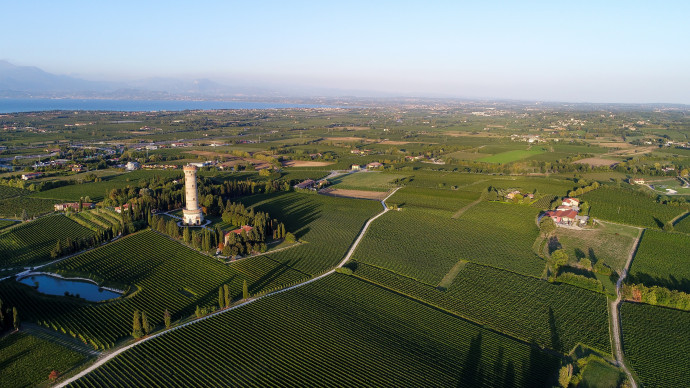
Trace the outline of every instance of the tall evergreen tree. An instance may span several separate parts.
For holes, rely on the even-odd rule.
[[[200,318],[202,314],[201,311],[200,307],[197,305],[196,307],[195,314],[197,318]]]
[[[191,239],[190,232],[188,227],[185,227],[183,233],[183,239],[185,243],[189,244]]]
[[[167,330],[171,325],[171,316],[168,310],[166,309],[164,312],[163,316],[164,320],[164,324]]]
[[[247,299],[249,296],[248,285],[246,280],[244,280],[243,283],[243,299]]]
[[[143,334],[142,327],[141,316],[139,310],[135,310],[134,312],[133,321],[133,330],[132,334],[135,339],[136,339],[140,338]]]
[[[152,327],[149,322],[145,311],[142,311],[141,315],[142,327],[145,334],[147,335],[152,331]]]
[[[14,307],[12,308],[13,316],[13,325],[15,330],[18,330],[20,326],[20,321],[17,309],[18,308]]]
[[[219,305],[220,309],[223,309],[225,306],[225,299],[224,294],[223,287],[219,287],[218,292],[218,297]]]

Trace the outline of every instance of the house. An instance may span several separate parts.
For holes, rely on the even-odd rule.
[[[383,167],[383,164],[379,162],[370,162],[372,163],[368,163],[366,166],[367,169],[373,169]]]
[[[84,166],[80,164],[76,164],[74,165],[73,165],[71,170],[74,172],[81,172],[85,171],[85,166]]]
[[[519,190],[515,190],[505,195],[505,198],[510,200],[514,199],[516,195],[521,195],[521,192]]]
[[[22,180],[26,180],[35,179],[41,176],[42,174],[38,172],[34,172],[36,173],[32,173],[22,174],[21,178]]]
[[[55,204],[54,206],[54,210],[57,211],[61,211],[65,210],[69,208],[73,210],[74,211],[79,211],[79,203],[77,202],[73,202],[69,203],[63,203]],[[95,207],[95,203],[87,202],[83,202],[82,204],[82,208],[85,209],[92,209]]]
[[[317,184],[314,180],[310,179],[308,179],[294,186],[295,188],[300,189],[305,189],[314,190]]]
[[[132,171],[137,170],[140,168],[140,164],[137,162],[131,162],[131,161],[127,163],[125,167],[128,171]]]
[[[574,224],[578,215],[578,211],[572,210],[563,210],[547,211],[544,215],[550,217],[558,224],[565,224],[569,225]]]
[[[575,198],[564,198],[562,201],[562,206],[565,206],[573,208],[579,208],[579,203],[580,203],[579,199]]]
[[[562,211],[573,210],[573,208],[571,206],[561,205],[556,208],[557,211]]]
[[[244,231],[246,234],[254,228],[248,225],[245,225],[240,228],[233,230],[224,234],[224,244],[228,245],[229,239],[229,235],[233,233],[237,235],[242,235],[240,234]]]
[[[354,171],[360,171],[361,169],[361,165],[357,164],[353,164],[351,167],[351,170]]]
[[[644,185],[645,184],[645,180],[642,178],[635,178],[634,180],[633,178],[633,183],[636,184]]]
[[[128,203],[124,204],[125,205],[115,207],[115,212],[120,213],[122,213],[123,210],[126,211],[129,209],[129,205]]]

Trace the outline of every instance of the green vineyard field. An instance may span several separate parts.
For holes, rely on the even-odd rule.
[[[678,215],[686,211],[685,208],[677,207],[656,203],[654,199],[644,194],[630,190],[616,189],[603,186],[603,187],[585,194],[580,197],[583,200],[588,202],[591,206],[589,215],[595,218],[626,224],[658,229]]]
[[[534,221],[539,210],[530,207],[492,202],[481,202],[464,212],[459,219],[450,219],[448,212],[430,209],[406,208],[401,211],[391,211],[375,221],[355,253],[354,259],[393,271],[435,286],[459,259],[492,266],[538,277],[544,269],[545,262],[533,253],[532,246],[539,232]]]
[[[54,204],[60,202],[58,200],[34,198],[27,196],[22,196],[20,197],[13,197],[0,200],[0,217],[18,219],[22,214],[23,210],[26,210],[28,216],[33,217],[40,216],[54,211]]]
[[[467,319],[526,341],[534,341],[543,346],[567,353],[580,342],[605,353],[611,353],[607,319],[607,302],[605,296],[568,285],[554,284],[530,277],[470,263],[463,268],[445,292],[436,288],[390,272],[360,263],[355,271],[355,275],[379,285],[459,315]]]
[[[652,230],[645,230],[636,255],[632,263],[630,271],[631,281],[645,284],[650,286],[658,285],[690,293],[690,254],[688,250],[690,246],[690,236],[685,234],[664,232]]]
[[[480,194],[477,192],[454,190],[432,189],[412,187],[403,187],[387,200],[387,204],[395,204],[402,207],[410,207],[436,209],[450,211],[448,217],[478,198]]]
[[[179,387],[200,386],[468,386],[476,387],[517,386],[549,386],[560,364],[559,360],[526,343],[517,341],[345,275],[335,274],[311,284],[261,300],[151,340],[118,356],[71,385],[77,387],[135,386],[140,385]]]
[[[690,313],[661,307],[626,302],[621,306],[622,338],[626,358],[645,387],[690,387],[690,376],[687,371],[690,360]]]
[[[68,238],[74,239],[91,236],[93,232],[64,216],[56,215],[38,219],[18,226],[0,234],[0,266],[4,267],[19,266],[31,266],[51,260],[50,252],[56,245],[58,240],[63,241]]]

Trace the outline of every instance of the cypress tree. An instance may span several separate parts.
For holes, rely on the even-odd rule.
[[[20,326],[20,322],[18,312],[15,306],[12,310],[13,312],[13,325],[15,330],[18,330]]]
[[[196,307],[195,314],[197,318],[200,318],[202,314],[201,311],[201,310],[198,305]]]
[[[225,299],[223,287],[219,287],[218,292],[218,297],[219,305],[220,309],[223,309],[225,306]]]
[[[230,291],[229,287],[226,283],[223,287],[224,291],[225,306],[226,308],[230,307],[231,302]]]
[[[139,311],[135,309],[133,319],[133,330],[132,334],[135,339],[136,339],[140,338],[143,334],[142,329],[141,316]]]
[[[164,322],[166,329],[171,327],[171,316],[168,310],[166,309],[164,312],[163,319],[164,317]]]
[[[142,311],[141,316],[143,330],[146,335],[148,335],[152,330],[152,328],[147,318],[147,315],[145,311]]]
[[[247,299],[249,296],[248,285],[246,280],[244,280],[243,283],[243,299]]]
[[[190,242],[191,237],[190,235],[189,228],[185,227],[183,233],[183,239],[186,244],[189,244]]]

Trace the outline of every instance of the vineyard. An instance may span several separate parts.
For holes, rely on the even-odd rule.
[[[129,288],[129,294],[112,302],[90,303],[74,298],[44,296],[29,287],[14,281],[0,282],[0,294],[5,302],[15,306],[21,306],[23,320],[37,323],[83,339],[94,347],[103,348],[112,347],[116,341],[129,335],[132,329],[132,314],[135,309],[146,311],[153,326],[161,324],[164,310],[168,309],[175,320],[193,314],[197,305],[204,307],[217,306],[217,290],[224,284],[229,284],[233,300],[241,297],[243,280],[247,281],[251,293],[305,280],[307,275],[263,257],[247,259],[227,266],[152,231],[143,231],[49,267],[45,271],[88,277],[118,288]]]
[[[686,372],[690,363],[690,313],[661,307],[625,302],[621,307],[622,332],[625,356],[645,387],[690,387],[690,375]]]
[[[83,211],[70,215],[70,219],[85,227],[97,232],[112,228],[115,225],[120,225],[119,215],[104,209],[100,209],[98,210]]]
[[[68,348],[22,332],[4,336],[0,340],[0,367],[2,371],[0,375],[0,387],[15,387],[34,386],[47,381],[52,369],[63,373],[86,358],[81,354]]]
[[[611,352],[608,330],[606,296],[567,285],[557,285],[526,276],[469,263],[464,267],[446,291],[441,291],[436,288],[388,271],[359,263],[354,275],[386,288],[451,312],[469,320],[526,341],[534,341],[540,345],[567,353],[579,342],[607,353]]]
[[[401,207],[413,206],[419,208],[425,208],[443,210],[449,211],[448,218],[455,212],[479,198],[479,193],[466,191],[434,189],[428,189],[412,187],[404,187],[398,191],[388,199],[387,204],[395,204]]]
[[[10,187],[8,186],[0,185],[0,200],[22,196],[31,193],[30,191],[18,188]]]
[[[680,232],[690,234],[690,214],[685,216],[679,220],[677,222],[674,226],[674,230]]]
[[[580,197],[583,200],[588,202],[591,206],[589,215],[599,219],[633,225],[651,228],[661,228],[667,222],[687,210],[684,208],[656,203],[654,199],[642,193],[629,190],[616,189],[603,186],[603,187],[585,194]]]
[[[672,233],[650,230],[646,230],[642,238],[630,271],[631,281],[650,285],[658,285],[690,293],[690,254],[687,253],[690,246],[690,236],[685,234]]]
[[[547,386],[556,373],[561,361],[527,344],[517,341],[345,275],[335,274],[306,286],[270,297],[148,341],[116,357],[71,385],[77,387],[97,387],[155,385],[176,387],[201,386],[462,386],[484,387],[507,386]]]
[[[375,221],[355,253],[354,259],[393,271],[431,285],[436,285],[453,266],[460,259],[505,269],[538,277],[544,269],[545,262],[533,253],[532,246],[538,234],[535,218],[539,210],[530,207],[491,202],[482,202],[469,209],[458,219],[448,218],[448,212],[429,209],[406,208],[401,211],[391,211]]]
[[[368,219],[382,210],[380,202],[297,193],[276,193],[274,194],[262,194],[243,198],[241,202],[248,206],[254,206],[256,211],[265,211],[280,220],[284,220],[287,230],[295,234],[297,238],[305,242],[296,247],[264,256],[280,263],[288,263],[293,268],[311,275],[333,268],[342,260],[361,229]]]
[[[27,196],[22,196],[0,200],[0,217],[18,219],[22,214],[23,210],[26,210],[28,216],[33,217],[40,216],[54,211],[54,204],[61,201],[55,200],[34,198]]]
[[[459,190],[482,192],[488,186],[503,189],[517,189],[523,192],[532,192],[536,189],[538,193],[564,196],[569,191],[573,189],[575,185],[573,181],[557,179],[556,178],[526,177],[509,176],[503,177],[474,174],[447,172],[449,173],[437,173],[431,172],[415,171],[414,175],[404,185],[423,188],[442,188],[449,189],[456,185]]]
[[[50,253],[55,246],[58,240],[73,239],[87,237],[93,235],[92,231],[61,215],[56,215],[38,219],[18,226],[0,234],[0,266],[4,267],[19,266],[31,266],[51,260]]]
[[[0,220],[0,230],[16,224],[17,222],[18,221],[6,220]]]
[[[375,172],[360,172],[339,176],[329,179],[333,187],[343,189],[358,190],[387,191],[395,187],[394,181],[399,178],[403,178],[404,175]]]

